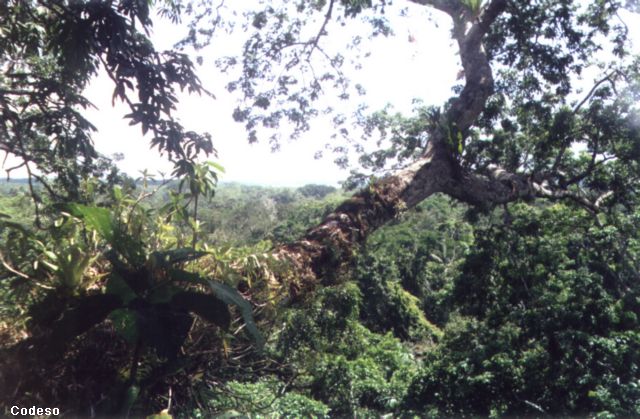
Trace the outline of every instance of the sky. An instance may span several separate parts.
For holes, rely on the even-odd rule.
[[[215,100],[209,97],[183,94],[179,95],[180,103],[175,113],[187,129],[211,133],[218,156],[216,160],[225,168],[221,181],[278,186],[299,186],[310,183],[336,185],[348,176],[348,171],[338,168],[329,152],[321,159],[315,159],[314,155],[329,139],[333,129],[327,119],[313,122],[312,130],[296,141],[283,140],[280,151],[272,153],[267,142],[249,145],[243,125],[233,121],[232,112],[238,100],[224,88],[230,77],[221,73],[214,64],[216,58],[226,54],[239,54],[247,33],[233,33],[217,40],[210,48],[199,53],[205,60],[196,70],[205,87],[216,96]],[[448,16],[408,2],[394,2],[387,15],[397,35],[387,38],[377,37],[371,45],[372,55],[363,62],[362,69],[347,72],[353,81],[362,84],[368,92],[364,100],[371,110],[382,108],[386,103],[392,103],[396,111],[409,112],[413,98],[421,98],[425,104],[442,104],[452,95],[451,88],[461,67],[450,34],[450,22]],[[85,91],[86,96],[98,109],[86,111],[86,116],[98,128],[93,137],[98,151],[107,156],[122,152],[124,158],[117,166],[135,178],[145,169],[154,174],[162,171],[168,174],[172,168],[171,164],[156,151],[149,148],[149,138],[143,138],[139,127],[131,127],[123,117],[129,111],[121,102],[112,107],[111,99],[113,90],[111,80],[101,72]],[[177,26],[164,19],[156,18],[151,37],[158,50],[168,49],[186,33],[185,26]],[[329,26],[329,36],[322,38],[321,43],[328,50],[340,50],[355,34],[368,32],[365,24],[352,21],[345,27]],[[622,16],[632,32],[632,39],[640,39],[640,17],[623,12]],[[399,6],[408,6],[408,17],[398,18]],[[355,108],[361,101],[342,104],[343,109]],[[310,25],[311,30],[319,28],[322,22],[318,20]],[[587,87],[595,77],[584,77]],[[16,171],[11,177],[25,177]],[[12,162],[10,158],[4,167],[11,167]]]
[[[232,112],[237,103],[236,98],[226,91],[225,86],[230,79],[219,72],[214,63],[216,57],[229,53],[238,54],[246,34],[240,33],[214,43],[213,51],[200,52],[205,62],[196,69],[205,87],[215,95],[216,99],[195,95],[180,95],[180,104],[176,114],[187,129],[211,133],[218,153],[218,162],[226,169],[221,181],[278,186],[299,186],[310,183],[337,185],[349,175],[348,170],[338,169],[330,153],[326,153],[324,158],[315,159],[313,155],[325,145],[332,131],[328,121],[315,121],[312,130],[296,141],[283,140],[280,151],[272,153],[267,141],[250,146],[243,125],[233,121]],[[396,110],[409,111],[413,97],[420,97],[428,104],[440,104],[449,97],[459,68],[458,60],[450,39],[447,16],[435,14],[436,26],[423,11],[424,7],[413,6],[415,16],[411,18],[398,18],[396,37],[376,39],[371,55],[363,64],[362,70],[349,73],[353,80],[363,85],[368,92],[364,100],[373,110],[391,102]],[[99,109],[87,111],[88,119],[99,129],[94,138],[97,150],[107,156],[122,152],[126,158],[117,164],[122,170],[135,177],[142,170],[171,172],[171,165],[154,150],[149,150],[149,139],[142,139],[139,127],[131,127],[121,118],[128,110],[121,104],[111,105],[112,83],[104,73],[91,83],[86,92],[87,97]],[[178,27],[165,20],[156,20],[151,38],[159,49],[168,48],[185,33],[186,29]],[[353,33],[367,29],[355,22],[346,29],[338,27],[330,28],[330,35],[321,41],[327,49],[338,49],[347,43]],[[357,103],[351,103],[354,109]]]

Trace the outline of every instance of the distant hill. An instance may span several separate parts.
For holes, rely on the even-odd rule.
[[[28,179],[26,178],[11,178],[8,180],[5,178],[1,178],[0,181],[0,185],[15,184],[28,184]]]

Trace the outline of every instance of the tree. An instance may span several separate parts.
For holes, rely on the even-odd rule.
[[[458,47],[465,83],[457,88],[458,93],[440,108],[422,108],[412,117],[393,116],[380,111],[362,119],[367,136],[379,130],[391,146],[362,157],[365,167],[383,169],[387,161],[395,159],[404,166],[372,183],[339,207],[301,240],[279,249],[280,255],[293,261],[304,277],[314,282],[349,258],[355,245],[362,242],[370,232],[438,191],[485,210],[510,202],[540,198],[569,200],[595,214],[618,203],[626,208],[634,203],[640,149],[636,106],[638,63],[629,57],[627,28],[616,20],[623,5],[612,1],[584,6],[571,1],[536,1],[526,5],[506,0],[471,2],[459,0],[411,1],[447,14],[452,21],[452,37]],[[76,110],[90,105],[80,92],[100,66],[114,81],[114,98],[126,102],[132,111],[126,117],[152,135],[151,143],[176,163],[175,176],[195,173],[193,161],[198,152],[214,153],[210,137],[185,130],[170,114],[176,102],[175,87],[204,93],[187,56],[177,52],[156,53],[144,33],[151,25],[148,2],[95,3],[50,2],[5,4],[3,59],[5,69],[2,90],[3,131],[2,150],[18,155],[32,177],[31,163],[45,173],[57,173],[57,181],[70,191],[78,190],[78,177],[95,171],[95,152],[88,137],[93,126]],[[327,82],[339,86],[341,98],[348,98],[349,81],[340,70],[344,55],[329,56],[321,44],[330,23],[366,14],[378,35],[391,33],[384,19],[385,3],[331,0],[292,5],[271,5],[246,13],[255,31],[246,43],[241,60],[228,60],[222,64],[242,63],[242,76],[229,87],[240,90],[251,106],[235,109],[235,118],[246,123],[250,140],[257,139],[256,126],[277,127],[283,118],[293,122],[297,136],[309,127],[308,119],[320,111],[313,106]],[[610,48],[611,59],[604,66],[602,78],[580,99],[576,99],[575,77],[595,64],[602,49]],[[219,25],[221,15],[213,13],[208,0],[186,8],[192,12],[203,6],[208,13],[197,14],[185,44],[201,45],[215,28],[203,19],[211,15]],[[312,54],[326,56],[334,72],[313,76],[308,84],[300,83],[292,69],[313,68]],[[320,13],[322,25],[313,37],[305,38],[302,21]],[[180,3],[168,2],[161,11],[177,20]],[[259,80],[276,81],[263,90]],[[627,2],[626,8],[637,11],[637,2]],[[344,120],[339,114],[335,119],[340,127]],[[276,77],[280,65],[286,71]],[[131,91],[137,91],[137,99],[131,99]]]
[[[637,200],[636,187],[639,175],[640,121],[637,107],[639,63],[629,52],[628,29],[618,13],[624,8],[638,12],[638,2],[605,1],[587,5],[571,1],[536,1],[525,3],[510,1],[417,0],[408,2],[438,10],[449,16],[452,24],[452,38],[458,48],[464,83],[454,88],[457,94],[441,107],[418,107],[416,114],[410,117],[379,112],[360,118],[366,137],[378,132],[390,146],[362,156],[364,167],[382,171],[394,160],[403,165],[369,184],[341,205],[301,239],[278,250],[279,256],[292,260],[305,284],[313,285],[350,259],[354,249],[374,230],[435,193],[443,193],[484,211],[513,202],[539,199],[568,201],[594,214],[631,211]],[[316,101],[327,85],[337,86],[340,98],[349,98],[349,81],[340,68],[346,57],[340,52],[331,56],[321,44],[333,19],[341,23],[362,14],[373,24],[375,35],[391,32],[384,18],[386,2],[334,0],[292,4],[267,4],[264,9],[248,12],[248,24],[254,31],[245,44],[242,57],[225,60],[223,65],[241,65],[241,76],[228,87],[239,90],[247,106],[235,110],[234,117],[245,124],[251,141],[258,140],[257,126],[272,128],[285,121],[294,124],[294,137],[309,129],[309,118],[321,113]],[[191,35],[184,41],[197,47],[207,43],[212,29],[224,19],[212,12],[214,27],[204,22],[206,14],[200,13],[192,23]],[[586,93],[580,96],[575,78],[596,68],[602,75]],[[330,72],[315,74],[313,54],[326,58]],[[311,36],[302,27],[320,14],[320,29]],[[337,131],[348,138],[343,115],[336,115]],[[301,74],[312,74],[308,83]],[[345,150],[344,144],[338,143],[335,148]]]
[[[619,234],[634,242],[638,230],[622,232],[626,223],[635,223],[636,215],[602,229],[586,210],[571,208],[563,203],[534,206],[518,203],[511,205],[509,222],[475,223],[476,240],[462,267],[462,274],[455,278],[449,303],[457,312],[445,327],[443,337],[436,349],[428,353],[421,371],[413,381],[406,403],[418,412],[430,412],[433,417],[476,415],[486,416],[541,415],[587,415],[601,417],[634,416],[640,411],[640,390],[637,385],[640,338],[638,331],[638,294],[637,277],[615,251]]]
[[[194,160],[199,153],[211,154],[215,152],[209,135],[187,130],[171,115],[177,102],[176,89],[197,93],[207,93],[195,74],[192,62],[186,55],[175,51],[156,52],[148,36],[151,25],[150,11],[152,1],[85,2],[47,1],[8,1],[0,4],[0,64],[2,71],[0,78],[0,111],[2,115],[0,151],[19,157],[21,163],[6,170],[9,176],[14,169],[25,167],[30,180],[31,192],[37,203],[40,199],[31,181],[36,180],[46,188],[52,198],[59,200],[79,200],[81,180],[91,176],[104,177],[104,158],[98,155],[90,138],[95,128],[80,112],[93,105],[81,94],[90,81],[102,69],[114,83],[113,102],[120,100],[129,106],[130,113],[124,116],[133,125],[140,125],[143,134],[151,133],[151,144],[176,164],[175,176],[190,176],[195,173]],[[177,18],[170,2],[161,10],[167,15]],[[56,188],[50,186],[46,175],[55,175]]]
[[[602,289],[609,294],[587,310],[596,324],[609,321],[622,329],[626,340],[616,348],[615,334],[603,333],[606,381],[586,377],[603,409],[638,396],[627,375],[620,396],[610,395],[627,356],[637,353],[637,336],[627,330],[637,325],[637,305],[620,297],[629,278],[637,278],[637,243],[627,240],[624,230],[634,228],[640,153],[640,127],[637,109],[639,63],[629,55],[626,26],[616,23],[623,5],[611,0],[584,5],[566,0],[538,0],[525,4],[509,0],[418,0],[411,2],[449,15],[464,72],[455,96],[441,107],[418,107],[414,116],[393,115],[382,111],[360,118],[366,137],[379,133],[389,146],[362,156],[364,167],[384,171],[393,160],[400,166],[382,177],[375,177],[300,239],[275,249],[276,257],[291,262],[293,272],[282,270],[274,274],[296,281],[288,288],[294,298],[321,282],[332,283],[370,233],[438,192],[475,207],[475,217],[501,206],[505,225],[513,221],[512,202],[542,199],[566,201],[608,235],[603,240],[607,255],[576,252],[575,244],[552,239],[556,231],[571,236],[565,223],[550,231],[542,244],[558,248],[547,253],[558,262],[547,266],[568,271],[560,290],[577,283],[573,297],[580,307]],[[22,158],[30,176],[40,180],[54,200],[80,198],[80,180],[101,171],[88,135],[92,128],[77,109],[89,106],[80,91],[100,67],[114,80],[114,99],[124,100],[132,111],[126,117],[152,135],[151,142],[176,163],[175,175],[195,176],[189,189],[195,197],[211,192],[216,180],[194,165],[197,153],[214,153],[210,137],[187,131],[171,117],[177,87],[204,93],[187,56],[178,52],[156,53],[143,32],[151,25],[148,2],[123,0],[118,2],[49,1],[3,3],[0,109],[3,113],[0,149]],[[167,285],[175,277],[198,279],[179,265],[204,254],[190,249],[160,253],[164,226],[145,225],[148,215],[131,197],[132,207],[113,216],[108,209],[75,204],[66,207],[68,235],[54,240],[26,240],[28,231],[11,235],[18,256],[2,264],[24,280],[45,271],[50,284],[68,289],[60,307],[43,300],[30,306],[54,310],[39,317],[52,339],[24,341],[20,348],[50,349],[60,355],[70,341],[122,308],[142,319],[130,366],[120,365],[108,372],[129,371],[119,411],[128,411],[135,395],[140,344],[164,358],[177,358],[195,315],[206,318],[199,297],[182,294],[167,295],[155,282]],[[502,246],[484,240],[463,266],[452,296],[473,319],[461,319],[444,346],[461,349],[456,355],[434,354],[435,366],[409,388],[404,377],[388,389],[382,370],[370,384],[362,366],[373,367],[374,352],[364,364],[343,358],[319,364],[323,374],[313,377],[318,391],[328,398],[335,383],[342,389],[334,407],[356,401],[374,409],[392,408],[379,402],[409,391],[416,399],[438,387],[433,376],[469,364],[456,357],[477,354],[468,344],[469,330],[483,330],[483,342],[517,345],[509,339],[535,338],[557,363],[545,364],[544,372],[553,376],[556,364],[571,372],[570,357],[558,354],[558,348],[580,351],[592,340],[570,345],[571,332],[557,334],[556,325],[525,311],[548,329],[513,333],[511,325],[523,321],[516,298],[533,290],[544,298],[520,299],[534,305],[552,301],[564,321],[571,322],[581,310],[562,310],[565,301],[545,288],[546,273],[534,270],[548,260],[534,258],[481,265],[487,270],[474,270],[476,262],[505,255],[507,240],[535,250],[527,222],[537,214],[516,213],[516,235],[486,233]],[[333,22],[367,15],[378,35],[390,33],[383,17],[387,2],[332,0],[264,7],[247,14],[255,31],[245,46],[240,79],[230,87],[238,88],[251,105],[233,112],[237,120],[246,123],[250,140],[258,140],[257,125],[276,128],[281,120],[290,120],[299,134],[310,127],[308,118],[319,112],[314,103],[327,83],[336,85],[342,98],[349,98],[350,81],[339,70],[345,56],[328,54],[322,44]],[[362,261],[361,271],[371,281],[360,289],[330,289],[311,312],[298,318],[313,327],[335,322],[376,315],[376,307],[358,306],[359,295],[390,295],[382,315],[406,320],[405,328],[381,325],[404,337],[439,335],[439,329],[425,320],[415,298],[396,284],[406,273],[374,255]],[[130,294],[125,286],[83,295],[87,256],[79,244],[96,247],[98,232],[110,243],[98,243],[110,258],[111,279],[121,275],[136,296],[127,304],[113,294]],[[434,402],[434,408],[451,414],[473,410],[499,414],[510,410],[486,404],[487,398],[445,397]],[[592,87],[578,99],[574,77],[597,65],[597,53],[607,47],[613,55]],[[310,84],[303,84],[286,71],[314,64],[311,57],[318,53],[327,59],[332,72],[311,77]],[[226,254],[219,255],[225,269],[264,275],[263,265],[251,255],[243,265]],[[466,389],[472,397],[479,379],[495,384],[488,375],[510,370],[507,362],[486,366],[481,363]],[[198,34],[207,34],[203,16],[218,16],[206,1],[205,11],[193,20],[193,34],[185,43],[199,44]],[[246,328],[256,332],[248,302],[231,289],[222,288],[246,316]],[[481,299],[496,287],[484,287],[497,271],[505,282],[491,307]],[[301,22],[319,15],[319,30],[308,39]],[[503,319],[504,335],[493,335],[492,323],[505,310],[515,313]],[[518,412],[518,398],[538,389],[522,386],[515,398],[501,400]],[[173,339],[157,339],[150,323],[163,324]],[[510,282],[523,267],[536,274],[524,278],[523,288]],[[174,327],[165,311],[172,307],[184,321]],[[317,333],[319,343],[333,344],[331,329]],[[30,167],[58,176],[53,187]],[[592,258],[584,265],[565,263],[570,255]],[[177,18],[180,3],[169,2],[164,13]],[[395,340],[372,337],[382,348],[397,346]],[[351,330],[371,334],[355,324],[344,324],[345,338]],[[32,263],[32,255],[48,257],[49,265]],[[349,135],[339,114],[336,118],[340,135]],[[215,313],[214,319],[226,327],[229,317]],[[326,411],[325,406],[305,402],[309,410]],[[549,394],[546,406],[564,406]],[[324,310],[333,297],[345,303]],[[502,346],[489,354],[505,360]],[[382,350],[393,360],[403,351]],[[175,202],[189,219],[184,202],[178,197]],[[581,392],[577,399],[581,407],[590,405]],[[277,82],[262,91],[261,79]],[[285,67],[281,77],[272,72],[278,64]],[[112,231],[126,228],[126,241]],[[158,375],[165,376],[165,364],[158,363]],[[39,193],[31,184],[31,193],[38,203]],[[221,312],[228,313],[226,304],[216,303]],[[603,279],[621,284],[601,286]],[[637,1],[624,6],[637,11]],[[441,312],[442,324],[451,313]],[[132,212],[144,214],[132,221]],[[149,289],[161,291],[157,299]],[[587,361],[599,366],[597,357]],[[193,243],[199,238],[194,226]],[[219,272],[215,264],[208,274]],[[428,254],[415,263],[424,264]]]

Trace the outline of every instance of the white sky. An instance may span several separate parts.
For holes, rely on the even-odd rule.
[[[216,96],[216,100],[207,97],[181,95],[177,115],[187,129],[211,132],[218,155],[218,162],[227,169],[221,180],[277,186],[299,186],[310,183],[336,184],[347,177],[348,172],[337,167],[330,152],[321,160],[314,159],[314,153],[322,149],[333,130],[327,121],[317,120],[312,125],[312,130],[299,140],[294,142],[283,140],[280,152],[272,153],[266,141],[256,145],[248,144],[243,126],[233,121],[231,115],[237,101],[224,87],[230,76],[220,74],[213,63],[218,56],[239,52],[246,34],[241,33],[220,39],[213,44],[214,52],[201,52],[205,63],[197,69],[204,86]],[[409,17],[396,18],[398,7],[394,6],[387,14],[396,33],[395,37],[374,39],[371,56],[363,63],[362,70],[349,73],[354,83],[361,83],[367,91],[367,96],[341,106],[356,106],[364,99],[372,111],[391,103],[396,111],[409,112],[413,98],[420,98],[427,104],[441,104],[449,98],[460,66],[449,32],[450,25],[448,17],[438,12],[428,15],[427,8],[402,1],[400,6],[409,6]],[[125,159],[117,164],[123,170],[135,178],[143,168],[155,173],[160,170],[168,174],[173,166],[155,150],[149,150],[149,138],[142,138],[140,127],[130,127],[122,117],[129,111],[124,105],[118,103],[112,108],[111,99],[113,89],[111,81],[103,73],[93,81],[85,94],[99,109],[87,111],[87,117],[99,130],[94,135],[95,144],[98,151],[108,156],[114,153],[124,153]],[[369,33],[364,25],[353,21],[345,28],[329,27],[330,35],[321,40],[326,50],[339,50],[356,33]],[[187,32],[164,19],[156,19],[152,38],[158,49],[168,49]],[[637,15],[622,13],[635,39],[640,39],[640,20]],[[11,177],[24,177],[22,173],[15,171]],[[409,42],[409,33],[414,38],[415,42]],[[11,167],[12,163],[10,158],[5,167]],[[593,81],[585,80],[587,86]]]
[[[349,171],[341,170],[334,164],[332,153],[325,153],[324,159],[314,159],[314,153],[323,148],[333,129],[326,120],[314,122],[312,130],[297,141],[283,140],[281,150],[272,154],[267,141],[250,146],[243,125],[233,121],[231,114],[236,105],[236,99],[223,87],[230,80],[228,75],[221,75],[213,63],[216,58],[200,51],[205,63],[198,67],[198,73],[205,87],[216,95],[216,99],[194,95],[181,95],[177,115],[187,129],[211,132],[218,155],[218,161],[227,170],[221,180],[280,186],[299,186],[310,183],[336,184],[347,177]],[[353,82],[362,84],[367,91],[367,96],[346,105],[355,107],[364,99],[373,111],[391,102],[398,111],[410,111],[412,98],[418,97],[428,104],[440,104],[450,96],[459,65],[450,40],[447,17],[435,27],[421,7],[412,6],[420,13],[416,18],[399,18],[395,37],[376,39],[373,53],[363,64],[363,70],[351,73]],[[101,75],[87,88],[86,95],[99,109],[87,112],[88,119],[99,129],[94,136],[96,147],[102,154],[124,153],[125,159],[117,164],[122,170],[133,176],[139,176],[139,170],[146,169],[153,173],[159,170],[170,173],[171,165],[154,150],[149,150],[149,140],[142,138],[139,127],[130,127],[121,117],[129,111],[121,103],[112,108],[111,99],[113,88],[111,82],[105,75]],[[152,39],[159,49],[168,48],[185,33],[165,20],[156,20]],[[359,25],[353,24],[346,31],[339,27],[330,28],[330,35],[322,40],[327,50],[337,49],[346,44]],[[221,52],[217,54],[239,52],[245,35],[241,33],[224,40],[225,45],[215,44]],[[409,42],[409,32],[415,37],[415,42]]]

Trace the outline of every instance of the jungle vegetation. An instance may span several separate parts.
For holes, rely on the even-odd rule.
[[[372,0],[331,0],[256,3],[254,9],[235,15],[213,1],[109,1],[0,1],[0,149],[22,162],[6,171],[25,170],[29,178],[0,185],[0,406],[56,406],[68,417],[417,417],[590,416],[603,418],[640,415],[640,242],[637,186],[640,173],[639,61],[630,48],[629,29],[620,13],[640,11],[637,1],[501,0],[407,0],[405,14],[427,7],[448,16],[463,71],[449,101],[438,106],[417,105],[412,115],[362,108],[354,98],[363,90],[345,75],[347,50],[331,51],[325,41],[355,18],[371,23],[372,36],[391,36],[394,30],[385,16],[394,5]],[[292,189],[217,183],[223,166],[205,159],[215,157],[215,137],[186,128],[174,115],[178,90],[209,95],[187,50],[203,50],[226,31],[243,30],[247,37],[242,52],[219,62],[222,67],[240,69],[228,86],[245,104],[229,111],[246,127],[248,141],[263,141],[269,130],[292,129],[291,136],[303,141],[315,115],[332,114],[336,129],[329,145],[345,165],[351,147],[360,153],[360,172],[354,172],[342,191],[321,184]],[[123,117],[149,137],[152,145],[175,165],[170,180],[132,179],[95,150],[91,137],[95,129],[82,112],[91,105],[82,92],[100,69],[113,81],[113,98],[130,108]],[[158,52],[147,35],[157,15],[185,22],[192,30],[173,50]],[[352,104],[352,115],[321,107],[322,97]],[[593,85],[581,92],[576,81],[581,74],[596,74]],[[379,147],[367,153],[361,142],[374,140]],[[307,22],[321,22],[314,32],[305,27]],[[266,140],[279,147],[277,134]],[[322,73],[314,70],[325,59]]]

